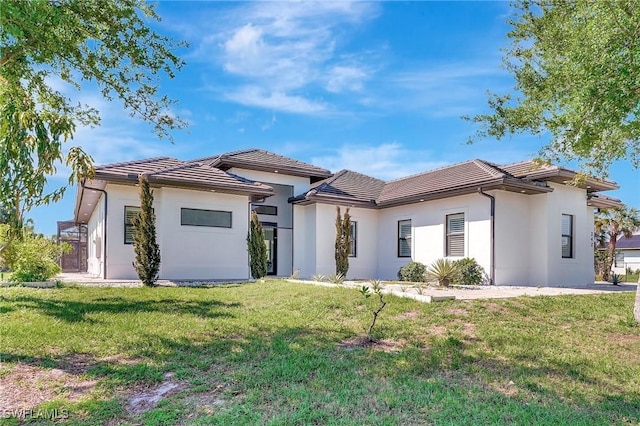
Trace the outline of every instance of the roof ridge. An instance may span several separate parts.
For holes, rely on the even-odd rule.
[[[96,169],[107,169],[111,168],[137,164],[145,164],[157,161],[164,160],[173,160],[178,161],[184,164],[184,161],[171,157],[165,156],[161,156],[159,157],[155,157],[137,160],[128,161],[124,162],[111,163],[103,165],[96,166]]]
[[[480,167],[484,170],[497,177],[506,177],[507,175],[505,172],[485,161],[480,159],[475,159],[471,161]]]
[[[195,163],[191,163],[187,162],[186,164],[182,164],[178,166],[172,167],[170,167],[152,172],[149,172],[141,173],[148,176],[152,176],[159,173],[163,173],[170,172],[191,167],[195,167],[202,166],[202,165]]]

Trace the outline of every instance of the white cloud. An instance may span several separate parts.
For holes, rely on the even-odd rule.
[[[226,93],[225,98],[247,106],[256,106],[273,110],[310,115],[321,113],[327,110],[327,105],[323,102],[309,100],[301,96],[293,95],[278,91],[274,92],[268,92],[257,86],[244,86],[235,91]]]
[[[212,23],[210,17],[203,17],[200,40],[196,44],[195,55],[198,60],[209,62],[215,67],[220,67],[238,81],[233,89],[217,89],[223,98],[246,105],[302,114],[315,114],[330,109],[325,103],[313,99],[308,93],[320,87],[330,92],[359,91],[371,73],[356,56],[350,55],[348,62],[340,54],[341,40],[344,36],[344,30],[368,21],[375,17],[379,9],[379,4],[359,2],[256,2],[238,6],[223,14]],[[211,34],[211,28],[219,29]]]
[[[376,146],[356,145],[346,145],[334,150],[329,154],[312,158],[311,163],[335,171],[342,169],[348,169],[385,180],[390,180],[448,165],[445,161],[430,159],[432,155],[428,152],[420,152],[403,148],[399,143],[393,142]]]

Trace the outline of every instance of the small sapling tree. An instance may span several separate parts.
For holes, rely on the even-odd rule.
[[[384,299],[380,282],[381,281],[375,280],[372,283],[371,287],[367,286],[362,286],[360,292],[366,300],[370,298],[373,294],[378,296],[379,305],[375,308],[371,308],[372,320],[368,328],[367,334],[369,342],[375,342],[375,339],[373,337],[373,330],[379,314],[383,310],[387,303]]]
[[[351,222],[348,207],[343,215],[341,215],[340,207],[336,206],[337,213],[335,225],[336,229],[335,250],[336,272],[336,276],[340,275],[346,278],[349,267],[349,256],[351,249]]]
[[[140,197],[141,209],[139,213],[133,220],[134,227],[133,240],[135,258],[133,265],[139,278],[145,286],[154,286],[158,276],[161,259],[159,246],[157,242],[156,235],[155,214],[153,208],[153,195],[147,178],[142,174],[139,179],[140,187]]]
[[[249,253],[251,274],[254,279],[260,279],[267,275],[268,263],[267,251],[264,239],[262,227],[257,214],[254,210],[251,214],[250,226],[247,238],[248,251]]]

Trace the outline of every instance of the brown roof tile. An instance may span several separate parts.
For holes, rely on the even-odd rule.
[[[371,202],[376,200],[379,196],[385,184],[384,181],[363,174],[348,170],[342,170],[332,177],[317,183],[310,192],[310,196],[321,197],[329,197],[345,199],[349,199],[360,202]]]
[[[272,194],[273,190],[270,186],[228,173],[214,167],[204,164],[193,163],[183,165],[173,168],[147,174],[149,178],[150,182],[182,183],[188,186],[195,186],[205,188],[224,190],[237,190],[254,193]]]
[[[260,149],[246,149],[222,154],[220,155],[193,160],[192,162],[206,164],[223,169],[226,169],[234,167],[271,172],[276,171],[297,176],[326,178],[332,175],[329,170],[322,168],[287,157]]]
[[[466,187],[476,187],[480,184],[498,181],[510,177],[482,160],[472,160],[466,162],[444,167],[388,182],[384,187],[378,199],[380,205],[392,203],[417,196],[431,194]]]
[[[97,179],[102,175],[116,177],[120,176],[125,178],[132,174],[152,173],[169,168],[172,168],[186,164],[185,162],[169,157],[159,157],[154,158],[125,162],[115,163],[97,166],[95,168]]]

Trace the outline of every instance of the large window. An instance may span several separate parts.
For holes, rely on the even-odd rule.
[[[257,214],[268,215],[277,215],[277,206],[265,205],[253,205],[252,208]]]
[[[446,256],[459,257],[464,257],[465,239],[465,226],[464,213],[457,213],[457,214],[446,215]]]
[[[232,227],[232,212],[226,211],[203,210],[197,209],[181,208],[181,225],[196,226],[230,228]]]
[[[412,224],[411,220],[402,220],[398,222],[398,249],[397,253],[398,257],[411,257],[411,252]]]
[[[350,236],[350,251],[349,256],[352,257],[356,257],[357,255],[357,222],[352,221],[350,231],[351,229]]]
[[[573,258],[573,244],[574,234],[573,215],[563,214],[562,217],[562,245],[561,249],[562,253],[562,258]]]
[[[124,244],[133,244],[133,236],[134,230],[133,219],[137,216],[141,209],[139,207],[129,206],[125,206],[124,211]]]

